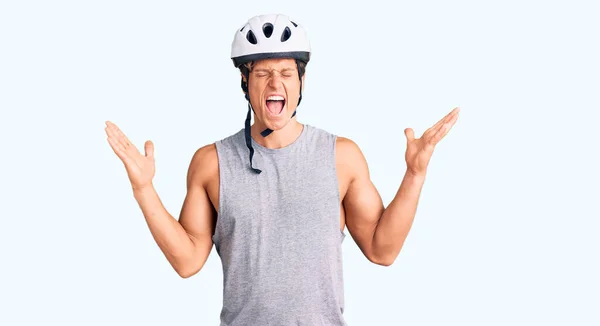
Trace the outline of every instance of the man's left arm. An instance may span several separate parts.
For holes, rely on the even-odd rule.
[[[367,162],[361,151],[355,143],[347,139],[340,140],[340,153],[349,166],[347,170],[352,172],[347,192],[343,201],[346,219],[346,225],[353,238],[363,253],[370,261],[379,265],[388,266],[392,264],[398,256],[412,226],[426,174],[427,167],[435,146],[448,132],[458,118],[458,109],[454,109],[446,116],[425,132],[422,137],[415,139],[412,128],[405,129],[407,140],[406,160],[407,168],[397,193],[386,209],[380,195],[371,180]]]

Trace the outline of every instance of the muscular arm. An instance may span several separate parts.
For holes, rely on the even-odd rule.
[[[204,265],[212,248],[212,233],[214,225],[214,210],[208,197],[206,189],[206,182],[217,167],[216,156],[213,146],[209,145],[196,151],[190,164],[187,179],[187,192],[180,215],[179,221],[167,212],[154,187],[135,190],[134,195],[144,215],[152,235],[161,250],[174,269],[181,277],[186,278],[195,275]]]
[[[349,139],[339,137],[337,150],[340,160],[347,162],[345,168],[350,175],[348,189],[343,200],[346,216],[346,224],[351,235],[363,253],[371,262],[388,267],[394,262],[400,251],[412,225],[424,179],[406,174],[395,197],[385,209],[380,195],[371,180],[367,163],[362,153],[357,145]]]

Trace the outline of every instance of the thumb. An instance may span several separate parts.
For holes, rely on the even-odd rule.
[[[412,128],[406,128],[404,131],[404,132],[406,136],[408,141],[410,141],[414,140],[414,132]]]
[[[154,145],[152,141],[149,140],[145,142],[145,151],[146,157],[153,158],[154,158]]]

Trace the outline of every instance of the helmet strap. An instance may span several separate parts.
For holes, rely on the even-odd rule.
[[[246,119],[245,124],[245,141],[249,151],[250,168],[256,173],[259,174],[262,172],[260,169],[253,167],[253,163],[254,149],[252,146],[251,132],[251,128],[250,124],[251,120],[251,113],[253,109],[249,101],[248,102],[248,110]]]
[[[246,82],[243,78],[241,81],[241,87],[245,93],[245,97],[248,103],[248,109],[247,116],[245,122],[245,141],[249,151],[250,168],[256,173],[259,174],[263,171],[253,166],[254,147],[252,147],[251,130],[251,113],[255,112],[251,104],[249,95],[249,91],[247,82],[249,78],[249,72],[245,72]],[[267,128],[261,132],[261,137],[266,137],[274,131],[269,128]],[[298,104],[299,105],[301,101],[302,97],[302,76],[300,76],[300,94]],[[300,74],[300,69],[299,65],[298,60],[296,60],[299,76]],[[290,119],[296,115],[297,110],[295,110]]]

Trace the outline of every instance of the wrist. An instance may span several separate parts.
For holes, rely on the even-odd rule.
[[[426,178],[426,171],[420,172],[415,172],[407,169],[406,173],[405,174],[405,178],[411,181],[419,182],[423,182]]]
[[[132,190],[135,197],[142,197],[155,192],[155,191],[154,187],[152,183],[148,183],[150,184],[139,186],[132,186]]]

